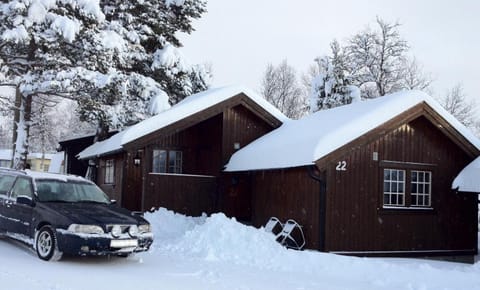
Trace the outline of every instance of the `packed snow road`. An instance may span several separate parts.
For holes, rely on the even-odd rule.
[[[261,230],[245,226],[220,214],[209,217],[190,218],[161,209],[155,213],[146,216],[154,228],[155,242],[150,252],[125,259],[104,257],[82,258],[67,257],[59,262],[45,262],[37,258],[34,251],[19,243],[0,238],[0,289],[50,290],[111,289],[165,289],[170,290],[181,289],[196,290],[243,289],[274,290],[314,289],[480,289],[480,263],[472,265],[412,259],[375,259],[346,257],[307,251],[300,252],[285,249],[278,245],[270,235]]]

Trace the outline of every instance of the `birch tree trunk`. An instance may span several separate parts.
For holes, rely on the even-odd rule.
[[[15,104],[14,124],[13,137],[13,145],[12,168],[19,169],[24,169],[28,168],[27,164],[28,146],[28,140],[29,132],[31,121],[31,116],[32,96],[23,96],[20,92],[18,85],[16,89]]]

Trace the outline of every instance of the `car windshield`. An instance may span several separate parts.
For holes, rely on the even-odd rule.
[[[37,180],[36,181],[38,200],[44,202],[70,202],[74,203],[79,202],[87,202],[107,204],[111,202],[103,191],[95,185],[87,182],[75,181],[70,181],[66,182],[61,180]]]

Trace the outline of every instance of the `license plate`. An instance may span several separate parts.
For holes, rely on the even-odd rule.
[[[138,245],[138,241],[135,239],[130,239],[126,240],[111,240],[110,247],[115,248],[120,248],[133,247],[137,247]]]

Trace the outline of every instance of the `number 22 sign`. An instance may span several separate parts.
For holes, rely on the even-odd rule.
[[[346,171],[347,169],[347,162],[345,161],[340,161],[337,163],[336,170],[337,171]]]

